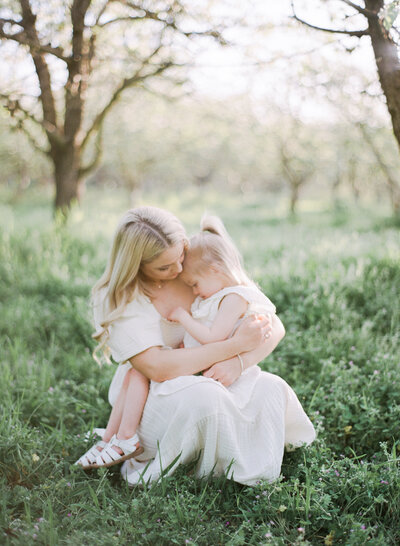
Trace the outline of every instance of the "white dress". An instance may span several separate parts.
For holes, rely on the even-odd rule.
[[[259,366],[252,366],[228,389],[214,380],[200,376],[185,376],[159,383],[151,381],[149,393],[138,432],[144,452],[137,460],[131,459],[123,464],[121,470],[123,476],[131,484],[156,480],[167,468],[170,475],[179,464],[198,460],[195,474],[199,477],[211,474],[220,475],[226,472],[229,477],[242,484],[253,485],[260,480],[273,481],[279,477],[285,444],[295,447],[311,443],[315,437],[314,428],[301,406],[294,392],[284,380],[277,376],[260,370]],[[176,347],[183,336],[183,329],[178,325],[163,319],[148,298],[141,296],[128,304],[122,316],[110,326],[108,343],[114,360],[121,362],[113,378],[109,392],[110,404],[114,403],[130,364],[124,361],[152,346]],[[95,321],[98,327],[99,307],[95,306]]]
[[[248,307],[242,319],[240,319],[234,327],[232,333],[234,332],[244,318],[252,314],[269,314],[273,315],[277,312],[274,304],[258,289],[256,285],[236,285],[234,286],[225,288],[217,292],[208,298],[204,299],[197,297],[191,307],[191,313],[192,317],[208,327],[211,327],[217,315],[222,299],[229,294],[233,293],[239,295],[248,302]],[[185,332],[184,339],[184,345],[187,349],[201,344],[196,340],[187,332]]]

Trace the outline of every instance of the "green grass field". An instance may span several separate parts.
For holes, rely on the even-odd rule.
[[[122,482],[117,468],[87,474],[71,465],[85,450],[84,433],[94,425],[104,425],[110,409],[105,398],[114,367],[99,368],[92,358],[91,323],[89,304],[90,289],[104,267],[111,236],[121,213],[130,206],[128,196],[88,193],[83,210],[75,210],[67,227],[53,226],[48,199],[32,194],[16,206],[1,205],[0,312],[1,359],[0,392],[2,417],[0,423],[0,457],[1,479],[0,542],[5,544],[88,545],[128,544],[185,545],[299,544],[394,545],[400,543],[400,491],[399,456],[400,391],[398,382],[400,358],[400,230],[381,211],[343,207],[333,213],[323,203],[303,202],[297,222],[286,220],[284,206],[266,196],[225,196],[208,192],[205,196],[193,190],[179,195],[148,195],[142,202],[165,206],[180,216],[191,233],[195,230],[204,209],[220,214],[244,255],[249,271],[276,305],[288,333],[277,349],[261,366],[290,382],[318,430],[318,438],[312,446],[285,455],[280,481],[273,484],[262,483],[253,488],[240,486],[223,478],[195,480],[187,466],[149,488],[131,490]]]

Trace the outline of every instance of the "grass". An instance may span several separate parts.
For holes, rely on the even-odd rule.
[[[1,349],[0,392],[2,411],[0,426],[0,531],[3,544],[194,544],[198,545],[297,544],[396,545],[400,540],[400,501],[399,450],[400,393],[398,387],[400,332],[400,268],[399,227],[386,220],[384,212],[344,208],[332,213],[324,203],[305,204],[296,222],[285,219],[283,206],[265,196],[228,196],[189,190],[179,195],[167,194],[148,195],[144,200],[176,211],[192,233],[204,208],[219,213],[243,252],[248,269],[276,305],[287,330],[286,338],[261,367],[282,376],[292,385],[319,432],[314,445],[285,455],[280,481],[273,484],[261,483],[251,489],[222,478],[194,480],[190,466],[180,467],[172,477],[165,477],[150,489],[127,489],[116,468],[86,474],[70,465],[85,449],[83,434],[93,425],[103,425],[109,412],[105,397],[114,368],[98,368],[92,359],[91,322],[88,300],[90,288],[103,269],[112,231],[120,214],[130,206],[126,195],[88,194],[83,210],[76,210],[67,229],[51,225],[46,201],[36,196],[31,206],[27,199],[13,208],[2,205],[0,273],[0,329]]]

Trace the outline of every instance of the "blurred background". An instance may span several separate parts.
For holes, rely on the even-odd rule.
[[[226,196],[255,196],[257,202],[295,218],[297,211],[312,208],[369,207],[381,209],[384,216],[400,215],[400,167],[398,143],[393,133],[394,116],[387,107],[389,89],[382,91],[370,36],[355,35],[370,24],[370,19],[344,0],[319,1],[271,2],[248,0],[239,4],[233,0],[177,2],[172,0],[149,2],[32,2],[5,1],[0,11],[1,90],[0,131],[0,192],[4,214],[28,199],[42,202],[50,219],[52,204],[67,215],[75,202],[108,196],[106,200],[120,195],[127,207],[138,204],[143,195],[163,192],[204,194],[216,191],[222,204]],[[397,52],[397,1],[379,2],[379,25]],[[83,26],[80,45],[77,41],[79,16]],[[29,13],[37,16],[31,29]],[[43,64],[50,80],[43,78]],[[341,32],[326,32],[310,26]]]

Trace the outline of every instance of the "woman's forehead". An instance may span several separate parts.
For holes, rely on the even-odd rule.
[[[168,248],[162,252],[159,256],[152,261],[151,264],[156,267],[162,267],[174,264],[181,256],[183,252],[184,248],[184,244],[183,242]]]

